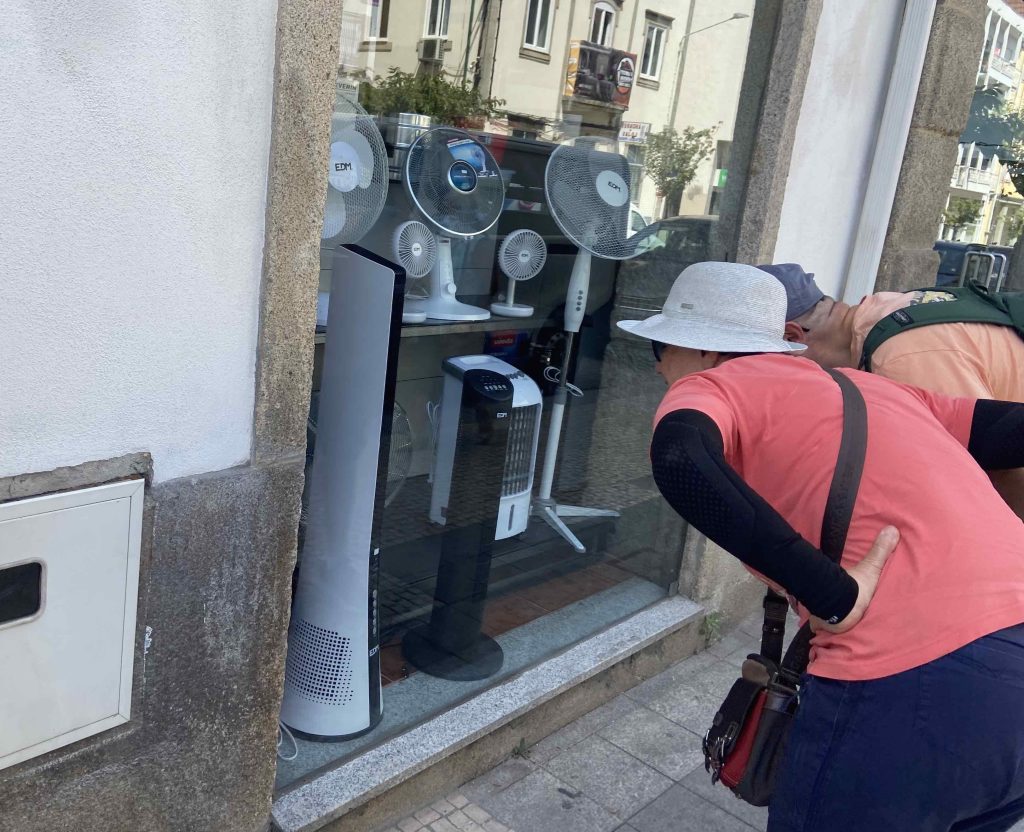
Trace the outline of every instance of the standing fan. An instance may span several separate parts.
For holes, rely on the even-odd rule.
[[[520,229],[508,234],[498,251],[498,262],[501,269],[508,279],[508,287],[505,301],[492,303],[490,309],[495,314],[508,317],[528,317],[534,314],[534,307],[514,302],[516,282],[532,279],[539,273],[545,264],[547,256],[547,247],[541,235],[529,229]]]
[[[331,122],[331,140],[328,170],[328,188],[325,204],[322,240],[334,243],[354,243],[361,239],[374,225],[383,209],[387,195],[387,152],[377,124],[358,104],[339,94]]]
[[[381,519],[388,481],[398,341],[405,280],[402,267],[353,244],[373,226],[383,209],[388,187],[387,153],[376,123],[351,100],[339,95],[332,121],[323,239],[332,249],[331,293],[342,299],[325,310],[327,323],[315,445],[308,484],[307,520],[288,639],[285,690],[280,719],[299,737],[333,740],[369,731],[382,717],[378,610],[377,606]]]
[[[627,159],[617,152],[614,144],[596,137],[582,137],[555,149],[549,158],[545,173],[545,190],[550,211],[560,229],[579,249],[568,286],[564,316],[565,344],[551,416],[545,452],[540,489],[532,508],[581,554],[586,548],[561,519],[565,517],[619,517],[618,511],[558,504],[551,496],[569,384],[568,373],[574,338],[579,331],[586,311],[592,257],[616,260],[630,259],[643,251],[638,245],[644,235],[630,237],[629,220],[630,171]]]
[[[407,221],[397,227],[393,236],[392,246],[395,257],[404,268],[408,278],[421,278],[431,273],[437,258],[437,246],[434,234],[424,223],[417,221]],[[403,323],[423,323],[427,316],[424,310],[414,311],[407,306],[403,313]],[[422,295],[407,295],[407,299],[419,301],[425,300]]]
[[[458,301],[451,249],[452,237],[469,238],[486,232],[496,223],[503,207],[505,189],[500,169],[488,150],[464,131],[448,128],[434,128],[420,135],[411,145],[406,159],[404,183],[411,201],[438,233],[436,261],[430,271],[430,288],[427,298],[409,297],[406,307],[411,311],[424,313],[427,318],[455,321],[475,321],[489,319],[488,310]]]

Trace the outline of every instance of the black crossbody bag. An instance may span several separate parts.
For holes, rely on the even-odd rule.
[[[705,767],[711,773],[713,782],[720,781],[746,802],[756,806],[768,806],[781,767],[799,702],[798,695],[801,678],[808,665],[812,633],[808,623],[800,629],[783,658],[783,645],[788,606],[787,599],[769,589],[764,601],[764,620],[760,653],[750,655],[744,663],[741,678],[735,682],[704,738]],[[867,439],[866,407],[860,392],[849,378],[835,370],[828,370],[843,392],[843,431],[836,466],[826,504],[821,535],[821,550],[836,563],[841,559],[863,470]]]

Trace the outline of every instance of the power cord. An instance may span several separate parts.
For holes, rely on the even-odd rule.
[[[545,368],[543,372],[544,378],[551,383],[558,384],[560,380],[560,369],[552,365]],[[584,395],[583,391],[577,386],[571,383],[566,383],[566,388],[569,393],[575,397],[582,398]]]
[[[293,761],[299,756],[299,750],[296,739],[284,723],[279,721],[279,729],[277,743],[277,756],[284,761]],[[289,757],[282,753],[282,748],[286,737],[291,743],[294,751]]]

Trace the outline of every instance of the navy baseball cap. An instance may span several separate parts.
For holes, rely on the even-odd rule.
[[[786,321],[794,320],[812,309],[825,295],[814,281],[812,273],[806,273],[800,265],[793,263],[769,264],[756,266],[760,269],[773,275],[784,287],[787,298]]]

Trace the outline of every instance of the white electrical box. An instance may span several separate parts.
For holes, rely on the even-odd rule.
[[[144,480],[135,480],[0,504],[0,769],[123,724],[130,719],[144,487]]]

